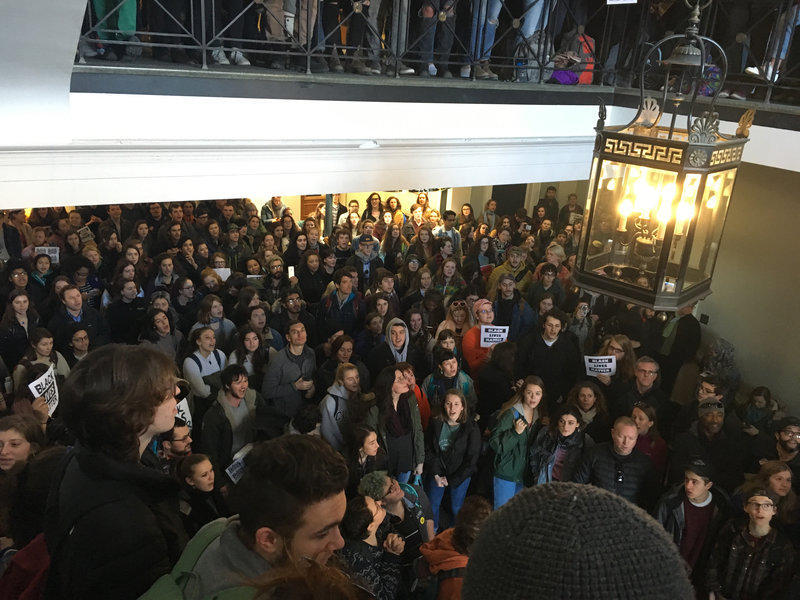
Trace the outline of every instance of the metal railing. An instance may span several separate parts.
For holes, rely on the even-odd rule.
[[[366,75],[384,74],[396,77],[414,72],[421,75],[519,81],[636,86],[637,65],[650,45],[671,31],[683,31],[689,11],[683,0],[642,0],[639,4],[610,5],[603,3],[591,11],[588,0],[285,0],[230,0],[117,0],[89,0],[79,45],[79,58],[137,60],[140,56],[207,69],[230,63],[270,68],[291,68],[308,73],[345,70]],[[719,0],[703,13],[702,32],[718,40],[726,49],[731,65],[728,85],[735,98],[745,94],[763,102],[800,98],[799,61],[793,59],[794,30],[800,14],[793,0],[749,0]]]

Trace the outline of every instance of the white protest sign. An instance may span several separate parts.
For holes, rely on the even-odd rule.
[[[48,415],[52,416],[59,402],[55,371],[52,364],[47,372],[27,386],[35,398],[44,397],[48,407]]]
[[[252,450],[254,444],[250,443],[239,450],[233,457],[233,462],[226,468],[225,472],[233,483],[237,484],[244,472],[244,459],[248,453]]]
[[[480,347],[485,348],[491,347],[492,345],[506,341],[508,336],[509,326],[481,325],[480,334]]]
[[[188,402],[189,401],[185,398],[176,404],[176,408],[177,412],[176,417],[181,419],[186,422],[191,431],[192,425],[192,418]]]
[[[616,356],[584,356],[586,371],[588,376],[606,375],[611,376],[616,373]]]
[[[94,235],[87,225],[75,231],[79,236],[80,241],[85,244],[94,240]]]
[[[52,264],[59,264],[59,248],[56,246],[51,247],[47,246],[45,247],[35,247],[34,255],[44,254],[49,256]]]
[[[227,280],[230,276],[232,272],[230,268],[214,268],[213,270],[218,274],[223,281],[227,281]]]

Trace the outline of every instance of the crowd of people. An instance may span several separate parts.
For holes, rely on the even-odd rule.
[[[364,203],[335,199],[329,216],[324,203],[302,219],[276,195],[259,208],[247,199],[10,210],[3,215],[0,240],[3,279],[0,326],[0,534],[3,598],[268,598],[317,598],[309,590],[317,585],[333,598],[483,598],[510,585],[502,569],[537,555],[536,578],[508,567],[522,582],[502,597],[533,598],[531,584],[560,597],[621,598],[639,588],[622,566],[584,573],[583,592],[555,593],[561,570],[579,562],[561,536],[586,536],[585,548],[617,544],[613,535],[641,530],[641,537],[620,548],[650,549],[665,575],[647,597],[748,600],[797,597],[800,536],[800,421],[764,387],[743,388],[732,345],[721,337],[705,345],[691,305],[670,316],[577,288],[571,279],[582,238],[583,208],[573,193],[562,201],[552,185],[534,208],[501,215],[494,200],[439,212],[423,191],[405,208],[397,197],[371,193]],[[587,374],[586,356],[614,357],[614,372]],[[509,529],[526,535],[523,546],[491,538]]]
[[[367,76],[390,75],[545,82],[565,85],[588,84],[629,85],[647,46],[669,34],[686,30],[692,10],[688,4],[658,0],[648,0],[624,7],[608,6],[604,2],[582,0],[565,3],[548,0],[495,0],[481,1],[431,0],[403,1],[296,0],[286,5],[281,0],[259,0],[251,4],[238,0],[175,2],[124,2],[116,6],[101,0],[88,1],[78,56],[111,61],[136,59],[144,53],[159,61],[199,66],[204,61],[198,46],[207,47],[206,64],[322,72],[349,72]],[[738,83],[725,87],[723,97],[745,100],[757,83],[775,82],[790,71],[793,32],[798,20],[793,2],[772,2],[757,21],[753,4],[720,2],[704,12],[700,30],[718,41],[728,53],[731,74],[740,75]],[[719,57],[713,57],[707,84],[714,90],[719,80]],[[764,18],[772,26],[758,26]]]

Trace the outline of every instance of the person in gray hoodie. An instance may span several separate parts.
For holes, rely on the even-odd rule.
[[[402,362],[406,362],[412,365],[417,382],[422,381],[427,374],[426,361],[417,347],[409,343],[410,337],[408,326],[401,318],[392,318],[385,327],[385,341],[375,348],[368,362],[371,378],[374,382],[383,368]]]
[[[304,402],[312,399],[315,394],[314,377],[316,362],[314,350],[306,346],[306,331],[302,321],[291,324],[286,335],[288,345],[274,355],[270,360],[269,367],[262,383],[262,395],[266,400],[268,416],[262,428],[277,435],[281,433],[288,422],[298,413]]]
[[[342,363],[337,368],[334,382],[328,389],[328,393],[320,403],[321,421],[321,437],[329,442],[333,448],[340,452],[344,452],[347,441],[347,429],[352,416],[348,407],[352,401],[357,400],[361,392],[360,379],[358,367],[351,363]]]
[[[209,544],[197,560],[189,576],[184,593],[186,600],[199,600],[211,597],[220,592],[244,587],[271,569],[305,557],[324,565],[345,544],[338,529],[346,508],[345,488],[349,479],[345,459],[317,436],[287,435],[280,438],[257,444],[246,457],[243,475],[228,497],[232,507],[239,513],[228,519],[220,536]],[[252,587],[249,592],[245,588],[242,597],[253,598],[256,590]]]

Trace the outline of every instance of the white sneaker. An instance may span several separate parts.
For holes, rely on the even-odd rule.
[[[729,97],[732,99],[739,100],[746,100],[747,98],[745,94],[737,90],[735,90],[731,92]]]
[[[231,52],[230,57],[230,61],[234,64],[238,66],[251,66],[251,63],[239,49],[234,47]]]
[[[745,73],[752,76],[760,78],[765,78],[765,75],[759,67],[752,66],[745,68]]]
[[[216,64],[221,65],[229,65],[230,63],[223,50],[218,47],[213,50],[211,54],[212,61]]]
[[[428,72],[431,77],[435,77],[437,75],[438,71],[436,67],[433,63],[429,63],[427,67]]]
[[[466,79],[470,78],[471,70],[471,69],[470,65],[462,65],[460,68],[460,77],[462,78],[466,78]]]
[[[724,89],[720,91],[717,97],[720,98],[728,98],[730,95],[730,91],[726,89]]]

